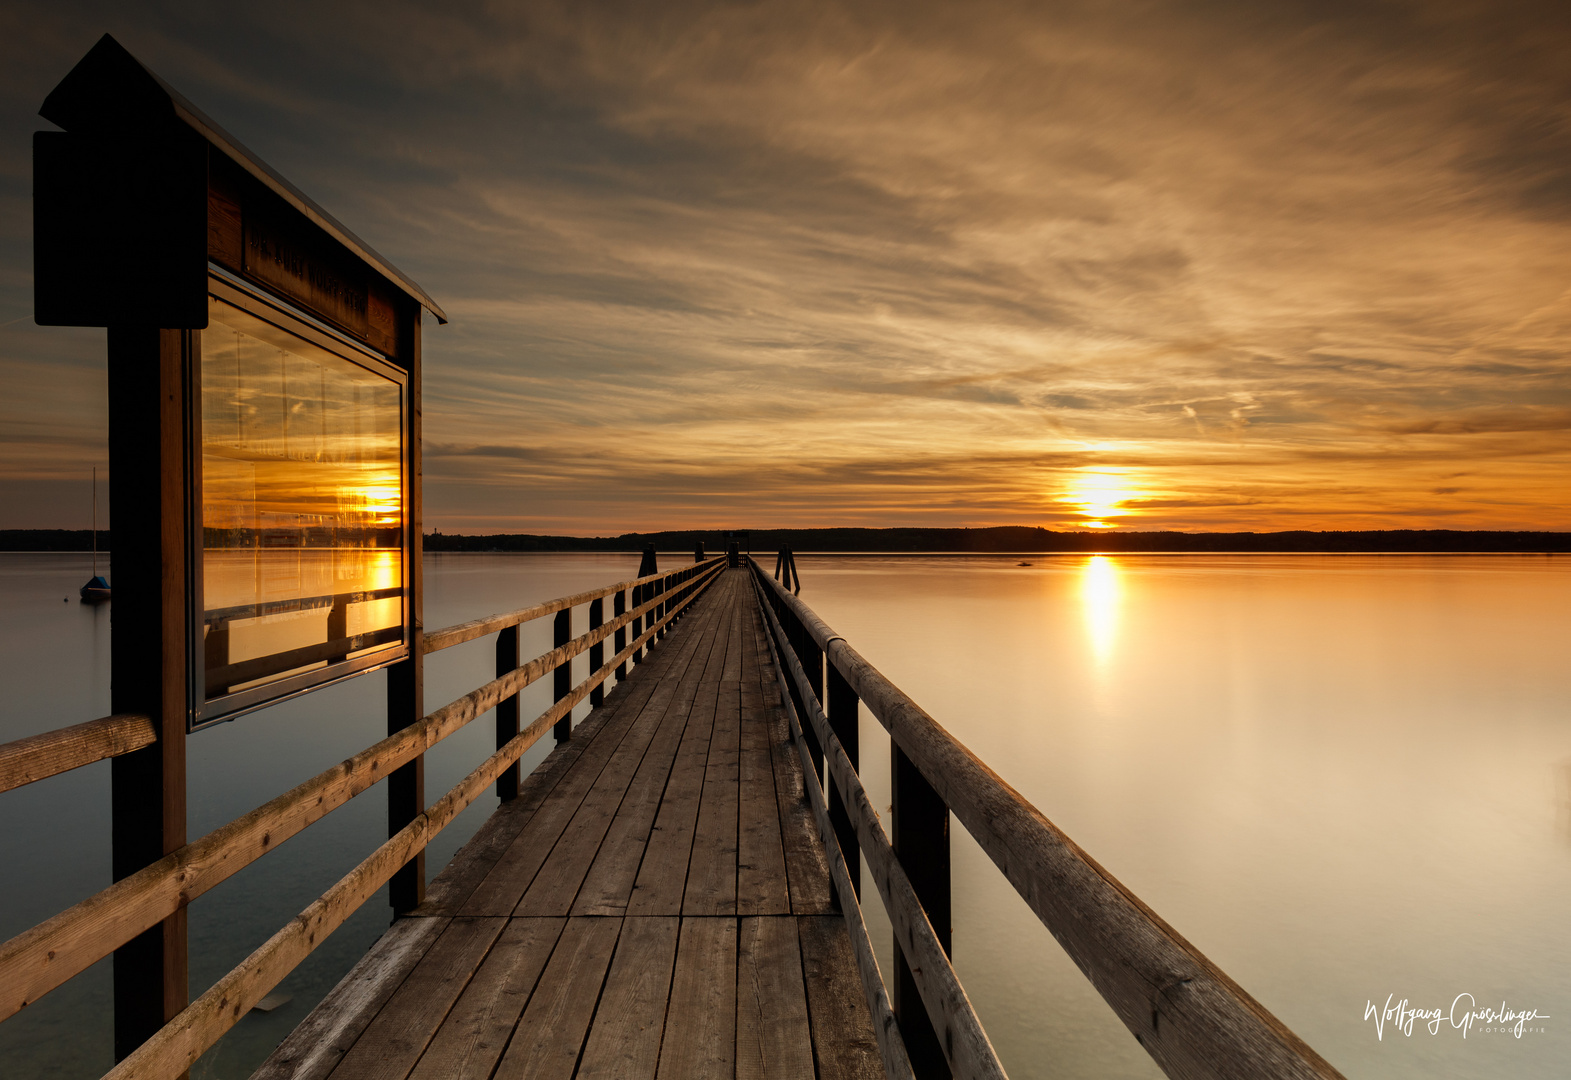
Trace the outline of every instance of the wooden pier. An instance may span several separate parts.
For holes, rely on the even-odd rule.
[[[394,925],[258,1071],[259,1080],[554,1077],[1002,1079],[1006,1074],[951,964],[951,822],[973,838],[1160,1068],[1175,1078],[1335,1080],[1340,1075],[803,604],[794,555],[781,551],[773,579],[737,549],[661,573],[651,545],[636,578],[437,630],[423,626],[421,311],[446,319],[429,297],[106,35],[47,98],[40,112],[65,130],[35,136],[36,322],[107,328],[116,582],[110,715],[0,746],[0,793],[110,760],[112,885],[0,944],[0,1021],[113,956],[114,1080],[178,1080],[334,930],[387,885]],[[385,669],[386,737],[198,839],[187,838],[186,740],[198,729],[332,683]],[[327,486],[320,456],[279,457],[266,435],[214,450],[216,477],[236,452],[279,472],[265,498],[204,481],[209,427],[249,399],[204,393],[202,340],[212,317],[231,340],[280,341],[397,406],[374,438],[329,400],[323,376],[310,415],[338,415],[354,469]],[[191,999],[187,913],[191,903],[338,808],[376,788],[387,802],[388,838],[229,972]],[[397,580],[300,579],[209,605],[204,566],[263,548],[380,559]],[[485,638],[495,639],[495,678],[427,713],[424,657]],[[434,802],[425,793],[425,751],[484,716],[495,719],[495,751]],[[424,856],[431,839],[493,786],[502,805],[427,889]],[[858,730],[865,714],[889,732],[887,824],[862,786]],[[892,971],[881,971],[861,913],[864,869],[893,930]],[[260,638],[236,653],[234,628],[289,613],[301,620],[289,641]],[[549,617],[553,648],[525,662],[519,628]],[[520,692],[550,677],[552,705],[525,723]],[[527,778],[519,759],[549,732],[558,745]],[[137,251],[133,276],[104,252]],[[339,492],[330,514],[315,492]]]
[[[416,656],[495,636],[497,678],[0,946],[0,1018],[13,1014],[376,783],[420,762],[423,751],[482,716],[495,715],[497,752],[409,821],[394,817],[387,842],[121,1060],[108,1080],[176,1080],[332,931],[391,880],[396,921],[378,943],[263,1064],[253,1080],[779,1077],[1001,1080],[1006,1075],[950,961],[950,822],[966,828],[1157,1064],[1172,1077],[1337,1079],[1340,1074],[1105,870],[833,631],[785,583],[736,552],[661,574],[650,551],[638,578],[421,635]],[[0,747],[0,791],[147,747],[146,717],[116,715]],[[502,804],[429,887],[409,872],[433,836],[494,783]],[[890,733],[888,827],[862,787],[857,732],[863,710]],[[862,914],[864,868],[894,932],[893,971],[881,971]],[[520,690],[551,675],[555,703],[526,725],[518,712]],[[518,627],[551,617],[553,649],[521,663]],[[559,744],[529,776],[520,776],[519,756],[551,731]],[[570,672],[574,657],[587,656],[589,674],[574,686]],[[573,637],[574,609],[587,614],[588,631]],[[590,716],[571,728],[572,709],[588,700]]]
[[[256,1074],[257,1080],[561,1077],[780,1077],[859,1078],[885,1075],[844,918],[833,906],[829,873],[785,715],[760,609],[744,569],[725,572],[682,622],[522,784],[432,883],[425,903],[401,919]]]

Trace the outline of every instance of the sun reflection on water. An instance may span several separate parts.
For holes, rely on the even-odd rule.
[[[1099,671],[1107,667],[1116,648],[1120,605],[1123,591],[1121,572],[1115,560],[1105,555],[1095,555],[1088,558],[1081,570],[1080,591],[1090,652]]]

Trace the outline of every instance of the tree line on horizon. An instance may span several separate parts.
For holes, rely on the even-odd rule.
[[[659,551],[692,552],[701,542],[708,554],[723,553],[733,535],[744,550],[767,554],[785,548],[800,552],[908,553],[1241,552],[1571,552],[1571,533],[1521,530],[1295,530],[1271,532],[1083,531],[1057,532],[1040,527],[1002,526],[978,528],[818,528],[745,530],[674,530],[603,537],[580,537],[517,533],[473,535],[432,532],[423,537],[427,552],[637,552],[652,544]],[[0,551],[64,552],[92,550],[92,530],[0,529]],[[112,531],[98,530],[99,551],[112,551]]]

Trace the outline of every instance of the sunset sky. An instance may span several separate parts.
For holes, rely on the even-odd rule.
[[[86,527],[89,468],[106,465],[104,332],[32,325],[30,139],[42,99],[105,30],[423,286],[453,321],[426,327],[426,528],[600,534],[682,527],[1019,524],[1208,530],[1311,528],[1571,528],[1571,5],[1437,2],[819,3],[84,3],[8,0],[0,23],[0,527]]]

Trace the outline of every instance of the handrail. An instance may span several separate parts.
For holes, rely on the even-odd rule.
[[[1342,1075],[1070,839],[1029,802],[860,655],[807,606],[770,578],[755,561],[751,573],[773,602],[787,610],[993,861],[1159,1066],[1170,1076],[1189,1078],[1263,1076],[1328,1079]]]
[[[153,744],[158,737],[150,717],[137,714],[115,714],[64,728],[0,744],[0,793],[106,759],[122,755]]]
[[[615,584],[540,603],[506,613],[495,614],[426,633],[423,642],[422,651],[427,654],[444,649],[526,622],[636,587],[645,586],[666,580],[673,576],[673,572],[668,571],[644,576]]]
[[[629,611],[490,682],[272,800],[0,945],[0,1021],[11,1015],[229,877],[498,704],[626,626],[665,604],[669,608],[626,648],[565,698],[551,708],[564,715],[621,663],[659,635],[714,579],[722,564],[718,561],[682,582],[682,591],[654,596]],[[40,752],[23,746],[18,758],[25,763],[40,761]],[[37,736],[0,747],[0,761],[7,749],[49,738]],[[641,579],[644,583],[678,576],[670,572]]]
[[[780,646],[786,635],[771,605],[760,603],[770,627],[776,665],[791,676],[804,703],[805,711],[842,798],[855,811],[852,821],[900,945],[913,960],[911,967],[932,1026],[944,1036],[940,1041],[954,1076],[967,1080],[974,1077],[1006,1080],[1005,1072],[877,816],[853,765],[814,697],[805,671],[794,653]],[[819,782],[819,771],[811,755],[795,705],[789,693],[782,698],[797,741],[825,849],[833,866],[846,866]],[[852,926],[862,926],[859,907],[847,871],[845,883],[836,882],[841,903]],[[864,989],[875,981],[887,1007],[887,992],[874,960],[873,970],[863,969]],[[897,1061],[885,1050],[886,1071],[911,1068],[902,1042]]]
[[[150,718],[137,714],[118,714],[0,744],[0,793],[105,759],[119,756],[153,744],[158,736]],[[423,638],[422,652],[427,654],[493,633],[498,630],[629,589],[672,578],[677,572],[667,572],[625,581],[619,584],[428,632]],[[617,622],[606,624],[607,633],[588,642],[592,645],[663,602],[656,596]],[[382,590],[395,596],[402,590]]]
[[[626,660],[680,613],[674,609],[561,699],[363,861],[106,1075],[104,1080],[158,1080],[184,1072],[397,871],[516,761],[526,750]],[[712,571],[703,584],[714,581]]]

